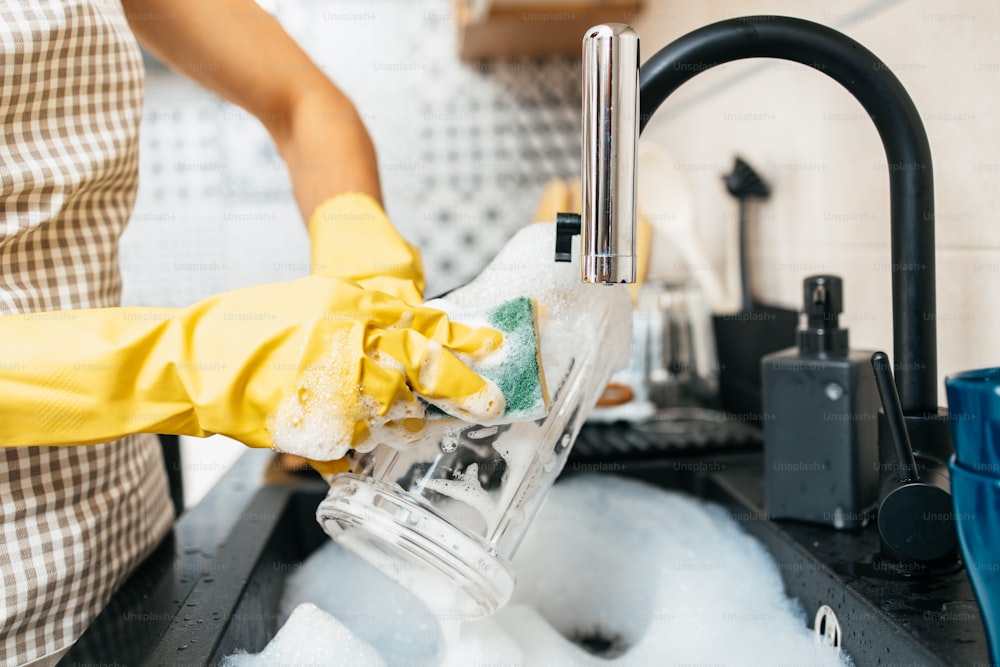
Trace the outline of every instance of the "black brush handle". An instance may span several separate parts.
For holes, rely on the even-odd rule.
[[[747,246],[748,202],[746,197],[739,198],[739,254],[741,293],[741,308],[743,312],[750,312],[753,308],[753,301],[749,271],[749,263],[747,255]]]

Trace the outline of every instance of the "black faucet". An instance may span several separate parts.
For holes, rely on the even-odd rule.
[[[844,34],[810,21],[776,16],[759,16],[722,21],[689,33],[659,51],[640,68],[640,132],[668,95],[699,73],[723,63],[748,58],[768,57],[789,60],[815,68],[840,83],[859,101],[874,122],[886,152],[890,182],[890,210],[895,380],[905,415],[937,413],[937,382],[934,205],[932,162],[929,144],[920,116],[902,84],[878,57]]]
[[[816,69],[842,84],[862,105],[877,127],[886,152],[890,183],[891,265],[895,383],[916,466],[928,472],[915,479],[895,453],[898,449],[884,415],[880,417],[880,465],[879,523],[883,556],[895,562],[929,564],[927,569],[940,569],[958,558],[951,513],[940,514],[942,492],[950,501],[947,462],[952,453],[946,410],[938,408],[937,377],[934,210],[932,163],[928,140],[919,113],[899,80],[877,56],[841,32],[804,20],[771,15],[725,20],[694,31],[665,46],[638,69],[638,91],[633,69],[638,60],[638,36],[625,25],[596,26],[584,38],[584,115],[582,253],[585,282],[633,282],[629,279],[634,251],[636,138],[665,99],[689,79],[719,64],[747,58],[776,58],[794,61]]]

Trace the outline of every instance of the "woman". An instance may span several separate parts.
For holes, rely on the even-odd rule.
[[[382,212],[376,158],[370,138],[350,101],[322,74],[271,17],[249,0],[17,0],[0,5],[0,112],[5,140],[0,147],[0,338],[0,398],[6,407],[0,430],[0,654],[4,665],[53,665],[104,606],[116,588],[171,528],[172,514],[160,451],[151,432],[231,435],[252,446],[271,446],[279,436],[312,458],[332,459],[379,428],[419,428],[421,413],[413,394],[455,402],[491,389],[449,353],[436,375],[427,373],[427,351],[438,341],[448,350],[471,353],[498,344],[492,332],[459,328],[418,306],[423,285],[418,253],[398,236]],[[310,222],[315,274],[300,281],[228,293],[176,312],[116,308],[120,298],[117,243],[135,198],[143,71],[137,40],[160,59],[253,114],[266,126],[288,166],[299,210]],[[301,412],[310,410],[300,371],[323,361],[323,343],[339,336],[350,342],[347,368],[322,400],[335,406],[346,435],[331,447],[274,422],[278,402],[297,416],[284,423],[298,427]],[[267,314],[263,323],[240,321],[230,315],[249,304]],[[360,409],[375,403],[378,420]],[[33,446],[96,443],[86,447]]]

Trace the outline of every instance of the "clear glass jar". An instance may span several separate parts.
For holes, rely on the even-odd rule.
[[[318,521],[331,537],[407,587],[433,611],[466,619],[490,615],[508,601],[515,583],[510,561],[551,485],[564,466],[573,441],[612,374],[627,364],[631,345],[632,304],[626,287],[582,284],[578,256],[570,263],[554,263],[555,227],[551,224],[534,224],[519,232],[475,281],[446,295],[446,302],[427,302],[442,308],[480,309],[520,296],[531,296],[536,310],[543,367],[551,402],[548,415],[541,420],[487,427],[453,420],[430,421],[418,445],[381,444],[368,453],[354,455],[350,472],[333,477],[329,494],[317,510]]]

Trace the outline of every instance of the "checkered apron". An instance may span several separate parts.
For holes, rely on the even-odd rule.
[[[118,0],[0,0],[0,314],[118,305],[121,287],[117,244],[135,199],[143,77],[140,53]],[[155,436],[141,435],[102,445],[82,447],[28,447],[0,450],[0,665],[51,664],[74,642],[127,576],[171,528],[172,515],[163,461]],[[72,344],[72,330],[67,330],[67,344]]]

